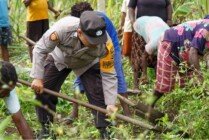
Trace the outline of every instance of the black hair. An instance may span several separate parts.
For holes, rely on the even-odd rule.
[[[81,14],[85,11],[93,11],[93,8],[92,8],[90,3],[86,2],[79,2],[81,3],[77,3],[71,7],[71,13],[70,11],[71,16],[72,16],[80,18]]]
[[[11,85],[16,85],[18,78],[15,68],[12,64],[6,61],[0,61],[0,78],[1,76],[0,80],[0,84],[1,86],[5,84],[9,85],[13,84]]]

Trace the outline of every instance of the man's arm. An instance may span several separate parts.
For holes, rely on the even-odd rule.
[[[203,82],[203,76],[201,75],[201,71],[199,61],[198,50],[196,48],[192,47],[191,46],[189,53],[189,62],[190,66],[192,69],[194,73],[198,78],[199,82]]]
[[[172,18],[173,9],[171,3],[167,6],[167,23],[170,27],[171,26],[173,25]]]
[[[12,119],[19,132],[23,139],[33,139],[33,133],[31,129],[27,123],[20,109],[17,113],[12,114]]]
[[[19,101],[17,95],[15,91],[15,89],[11,91],[9,96],[5,98],[4,98],[6,106],[8,110],[12,116],[13,121],[19,132],[23,139],[33,139],[33,134],[31,129],[28,125],[25,119],[22,114],[21,109],[20,111],[20,106]]]
[[[200,29],[197,30],[194,34],[194,36],[192,40],[190,45],[189,58],[190,65],[199,71],[200,71],[199,57],[198,54],[203,54],[203,53],[205,49],[206,38],[208,35],[208,30],[207,32],[206,28],[204,24],[200,24]]]
[[[131,8],[129,8],[129,17],[132,25],[132,27],[135,21],[135,9]]]
[[[120,36],[123,30],[123,28],[125,21],[126,13],[128,8],[126,4],[126,2],[127,1],[123,0],[122,8],[121,9],[121,13],[120,26],[118,32],[119,37]]]
[[[118,35],[121,36],[122,36],[123,28],[125,21],[126,13],[125,12],[121,12],[120,26],[118,30]]]
[[[117,93],[118,83],[114,66],[114,50],[113,45],[111,40],[110,39],[107,43],[107,52],[106,56],[101,59],[100,60],[100,67],[102,79],[103,89],[104,93],[105,103],[107,106],[107,110],[110,112],[114,112],[118,109],[115,107],[115,103],[117,98]]]
[[[137,6],[137,0],[130,0],[128,5],[129,15],[130,20],[132,25],[132,27],[135,21],[135,16],[136,18],[135,14],[135,10]]]
[[[60,11],[55,10],[49,2],[47,2],[48,4],[48,9],[54,13],[55,15],[55,19],[59,17],[60,13]]]
[[[42,37],[37,43],[34,48],[33,51],[33,64],[32,69],[30,75],[34,79],[31,85],[31,86],[36,92],[41,93],[42,93],[43,89],[43,84],[44,68],[44,64],[45,58],[46,58],[48,53],[52,52],[57,45],[58,45],[62,38],[62,27],[59,27],[54,25],[54,26],[49,29]]]
[[[190,66],[199,71],[200,70],[199,59],[198,54],[198,50],[196,48],[192,47],[191,46],[189,53],[189,60]]]

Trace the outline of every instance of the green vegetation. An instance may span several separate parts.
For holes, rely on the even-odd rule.
[[[166,117],[162,118],[162,124],[165,128],[169,128],[173,131],[166,133],[155,133],[151,131],[145,131],[138,127],[119,121],[116,126],[112,128],[114,136],[119,139],[182,139],[182,135],[176,132],[182,131],[188,134],[191,139],[204,139],[209,138],[209,91],[208,87],[209,83],[209,71],[205,69],[205,65],[202,63],[202,67],[205,80],[202,85],[195,84],[192,79],[184,89],[177,88],[171,93],[161,99],[157,105],[158,109],[167,112],[172,112],[176,114],[175,120],[170,123]],[[14,42],[12,46],[10,46],[11,60],[16,67],[20,78],[29,81],[33,80],[29,77],[29,73],[31,66],[26,46],[24,41],[18,38],[18,35],[25,34],[25,24],[26,10],[23,4],[18,0],[11,2],[11,11],[10,11],[12,27],[13,27]],[[93,124],[93,117],[88,109],[80,106],[79,115],[79,119],[75,121],[72,125],[66,125],[57,121],[53,125],[53,130],[59,135],[57,139],[67,139],[71,138],[76,139],[99,139],[99,133]],[[209,5],[207,0],[176,0],[173,2],[174,6],[174,20],[178,23],[190,19],[195,19],[202,18],[207,13],[209,13]],[[35,112],[34,105],[41,105],[33,98],[35,97],[33,92],[30,88],[23,86],[18,86],[17,89],[19,98],[21,102],[22,110],[27,121],[34,131],[35,133],[40,127]],[[10,120],[10,117],[7,118],[7,112],[5,112],[5,106],[0,106],[0,117],[1,121],[0,126],[0,139],[4,138],[11,139],[21,139]],[[122,0],[107,0],[107,13],[117,27],[119,25],[120,11]],[[54,7],[63,11],[61,16],[64,16],[68,14],[72,5],[76,2],[82,1],[80,0],[52,0]],[[154,81],[151,79],[151,83],[145,86],[139,86],[143,94],[130,97],[134,102],[140,100],[145,102],[148,101],[153,89]],[[64,117],[70,113],[72,108],[71,103],[59,99],[59,103],[57,106],[57,113]],[[133,82],[132,71],[127,59],[124,59],[123,64],[127,83],[130,89],[132,88]],[[75,77],[72,73],[65,82],[62,88],[61,92],[73,97],[73,93],[72,82]],[[96,0],[88,0],[96,8]],[[85,96],[81,94],[81,100],[88,102]],[[50,15],[51,25],[54,21],[53,16]],[[123,113],[121,109],[118,101],[119,113]],[[137,115],[133,117],[141,120]],[[150,69],[149,73],[153,74]],[[0,101],[3,105],[3,101]]]

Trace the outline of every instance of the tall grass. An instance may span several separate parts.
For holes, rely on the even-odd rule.
[[[207,0],[174,0],[173,2],[174,12],[173,14],[174,20],[176,23],[180,23],[184,21],[195,19],[203,18],[205,15],[209,14],[209,1]]]

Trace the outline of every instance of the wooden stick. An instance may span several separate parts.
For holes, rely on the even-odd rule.
[[[146,105],[140,102],[136,103],[135,103],[132,101],[118,94],[117,97],[124,102],[129,105],[133,107],[136,115],[148,120],[149,121],[155,124],[156,124],[157,121],[164,116],[165,116],[165,114],[153,108],[152,108],[148,105]],[[172,121],[173,117],[172,119],[169,115],[169,120]]]
[[[109,117],[110,115],[107,111],[107,110],[97,106],[87,103],[85,103],[79,100],[72,98],[69,97],[63,94],[61,94],[57,92],[55,92],[51,90],[44,88],[44,90],[43,91],[48,94],[61,98],[68,101],[76,103],[83,106],[100,112],[108,115]],[[153,126],[149,124],[143,122],[126,116],[119,114],[116,113],[115,116],[119,119],[133,124],[136,125],[140,126],[144,128],[158,132],[162,132],[162,129],[158,127]],[[27,86],[31,86],[31,83],[19,79],[18,82],[22,84]]]
[[[142,93],[138,90],[136,90],[128,89],[126,93],[129,95],[138,95]]]
[[[23,39],[29,43],[30,44],[34,46],[36,43],[32,40],[22,35],[18,36]]]

